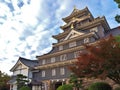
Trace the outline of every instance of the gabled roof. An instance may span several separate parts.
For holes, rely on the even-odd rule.
[[[14,71],[14,69],[19,65],[17,64],[21,63],[30,68],[32,68],[37,65],[38,65],[38,60],[32,60],[21,57],[19,57],[18,61],[16,63],[11,69],[10,71]]]
[[[19,58],[21,62],[25,65],[29,67],[33,67],[37,65],[38,65],[38,60],[34,60],[26,59],[21,57]]]
[[[72,31],[71,29],[71,31],[66,37],[64,40],[69,40],[67,39],[72,38],[85,34],[83,32],[79,32],[73,29]]]

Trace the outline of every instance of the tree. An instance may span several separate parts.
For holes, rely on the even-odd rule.
[[[115,19],[119,24],[120,22],[120,15],[117,14],[115,17]],[[120,0],[113,0],[118,4],[118,8],[120,8]]]
[[[75,87],[75,89],[79,90],[79,88],[82,88],[82,81],[83,83],[82,79],[78,79],[78,75],[77,77],[76,75],[72,73],[70,76],[70,78],[69,83],[73,86],[71,87]]]
[[[0,70],[0,90],[9,90],[9,85],[6,83],[10,80],[10,76],[4,73],[3,74]]]
[[[31,88],[27,86],[23,86],[18,90],[31,90]]]
[[[68,84],[60,86],[56,89],[59,90],[73,90],[72,86]]]
[[[80,54],[80,55],[77,60],[77,61],[74,66],[71,66],[69,67],[71,71],[75,73],[77,76],[82,77],[96,77],[103,78],[107,77],[111,79],[117,83],[120,84],[120,42],[117,42],[115,37],[111,36],[105,39],[102,39],[94,44],[90,45],[85,45],[85,51],[81,53]]]
[[[29,81],[26,76],[25,76],[22,74],[18,74],[17,77],[16,82],[17,80],[17,86],[18,90],[22,87],[25,86],[26,86],[26,85]]]
[[[89,86],[88,90],[112,90],[112,88],[108,83],[104,82],[95,82],[97,83],[93,83]]]

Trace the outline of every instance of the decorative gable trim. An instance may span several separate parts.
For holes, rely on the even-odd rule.
[[[24,64],[23,64],[19,59],[10,71],[13,71],[11,72],[15,71],[28,68],[29,67]],[[25,67],[27,68],[23,68],[23,66]]]
[[[66,37],[64,40],[66,40],[76,37],[80,35],[83,35],[84,33],[73,30],[71,30],[71,31]]]
[[[10,71],[14,72],[12,71],[16,71],[15,70],[20,64],[26,66],[27,67],[29,66],[27,66],[19,60],[22,58],[20,56],[18,60],[16,63],[10,70]]]

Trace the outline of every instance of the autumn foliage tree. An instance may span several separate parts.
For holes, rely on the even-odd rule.
[[[85,45],[85,51],[81,52],[79,57],[78,58],[76,63],[75,64],[75,65],[69,67],[71,71],[75,73],[77,76],[82,77],[96,77],[103,78],[107,77],[111,79],[117,83],[120,84],[120,42],[117,42],[115,37],[111,36],[105,39],[102,39],[93,44]]]

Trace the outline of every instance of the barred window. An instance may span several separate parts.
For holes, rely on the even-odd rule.
[[[63,45],[59,46],[59,50],[63,50],[63,46],[61,46]]]
[[[51,63],[54,63],[55,61],[55,57],[52,57],[51,59]]]
[[[74,58],[78,58],[81,52],[82,51],[78,51],[74,52]]]
[[[45,77],[45,71],[42,71],[42,77]]]
[[[65,54],[61,55],[60,56],[60,61],[63,61],[67,59],[67,55]]]
[[[60,69],[60,75],[64,75],[65,73],[65,69],[66,68],[62,67]]]
[[[42,60],[42,65],[43,65],[47,62],[45,60]]]
[[[89,38],[85,38],[84,41],[84,43],[89,43]]]
[[[52,69],[52,76],[55,76],[56,74],[56,69]]]
[[[76,42],[75,41],[70,43],[69,42],[69,47],[73,47],[76,46]]]

